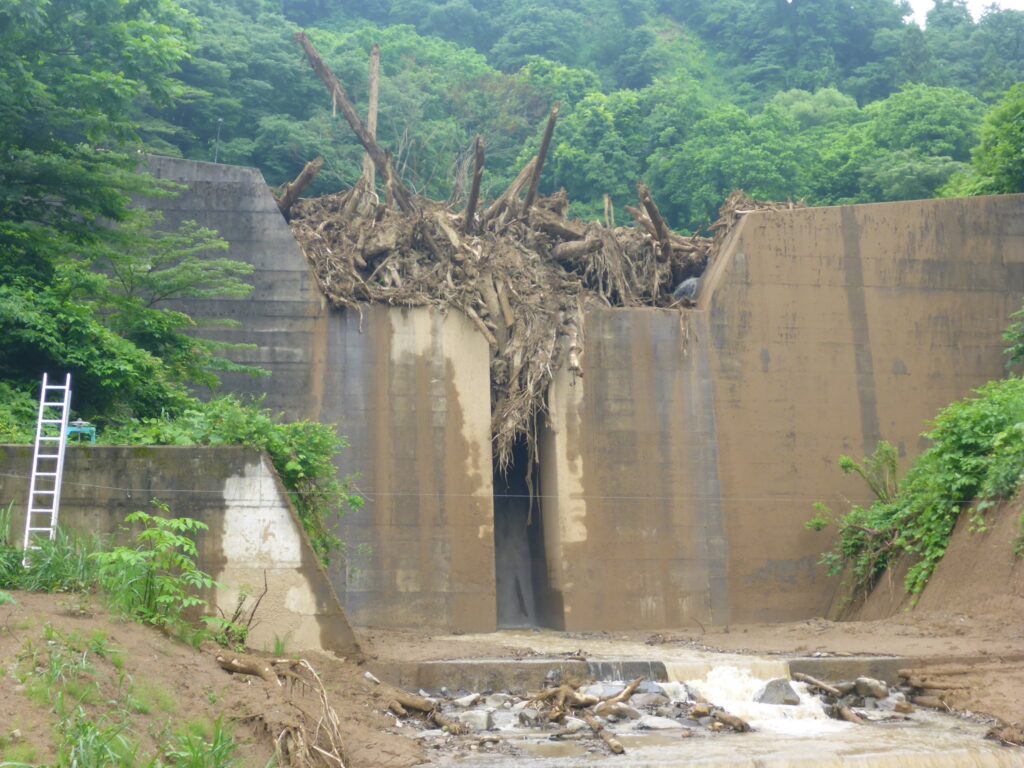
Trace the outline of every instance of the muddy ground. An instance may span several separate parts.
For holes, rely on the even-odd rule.
[[[895,655],[922,659],[935,656],[988,657],[993,661],[975,666],[966,674],[958,670],[947,700],[956,708],[989,714],[1011,723],[1024,724],[1024,598],[998,607],[989,605],[978,615],[921,610],[878,621],[833,622],[820,619],[784,624],[731,626],[702,630],[606,634],[520,630],[484,635],[432,635],[417,631],[361,630],[365,659],[340,659],[320,654],[305,654],[319,672],[340,717],[348,766],[408,767],[430,759],[386,711],[389,687],[372,683],[364,676],[368,669],[383,669],[391,661],[532,657],[583,653],[591,658],[684,658],[712,650],[768,655],[784,654]],[[239,744],[242,765],[266,765],[272,754],[271,735],[252,718],[266,709],[268,698],[259,679],[228,674],[216,664],[213,648],[194,649],[155,630],[109,617],[95,598],[85,604],[75,597],[15,593],[17,606],[0,606],[0,724],[0,761],[16,756],[32,764],[52,763],[57,754],[55,705],[21,682],[30,654],[64,642],[85,649],[99,636],[107,655],[92,654],[88,679],[95,682],[100,695],[86,698],[82,705],[99,723],[115,722],[111,701],[131,700],[123,732],[139,745],[141,755],[154,755],[174,732],[206,732],[217,718],[224,718]]]
[[[392,630],[363,630],[361,638],[371,664],[404,661],[449,660],[475,658],[510,658],[583,652],[591,658],[684,658],[688,652],[718,651],[759,655],[887,655],[923,660],[914,668],[926,668],[935,657],[990,658],[991,662],[973,666],[970,673],[957,672],[957,688],[948,690],[947,701],[956,708],[990,715],[1018,726],[1024,725],[1024,598],[1005,598],[1000,605],[984,605],[977,614],[917,610],[881,620],[836,622],[819,618],[782,624],[751,624],[683,631],[620,633],[565,633],[524,630],[500,632],[490,635],[426,635],[420,632]]]

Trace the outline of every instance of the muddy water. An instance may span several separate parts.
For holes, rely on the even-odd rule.
[[[750,733],[711,733],[696,729],[684,739],[680,730],[651,732],[634,730],[631,723],[618,723],[607,726],[626,747],[625,757],[612,757],[593,739],[562,742],[537,738],[537,733],[511,728],[500,734],[521,752],[518,756],[476,754],[452,761],[453,765],[490,766],[494,768],[581,768],[599,762],[639,768],[698,766],[706,768],[1024,768],[1024,752],[982,740],[988,726],[928,711],[917,711],[906,720],[854,725],[828,718],[819,699],[802,684],[793,684],[801,699],[799,706],[779,706],[756,703],[755,698],[770,678],[789,676],[785,661],[745,657],[742,666],[712,663],[709,659],[693,659],[666,664],[672,681],[661,684],[672,700],[686,700],[688,687],[714,704],[748,721],[754,730]]]

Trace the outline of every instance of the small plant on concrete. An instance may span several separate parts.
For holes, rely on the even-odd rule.
[[[207,604],[197,593],[215,586],[215,580],[196,566],[197,551],[195,543],[190,536],[206,530],[206,525],[194,519],[162,517],[137,510],[126,518],[127,524],[142,525],[142,530],[135,537],[136,547],[119,546],[108,552],[95,553],[93,557],[99,565],[99,578],[102,588],[109,594],[112,607],[136,620],[157,626],[179,628],[184,625],[183,614],[188,610],[205,608]],[[170,511],[166,505],[153,501],[158,510],[166,514]]]

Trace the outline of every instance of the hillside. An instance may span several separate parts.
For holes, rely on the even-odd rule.
[[[487,143],[486,197],[505,188],[539,142],[537,127],[554,100],[562,101],[562,116],[541,190],[546,195],[565,187],[578,216],[598,216],[606,192],[620,208],[634,199],[636,181],[645,180],[675,226],[691,231],[710,222],[727,195],[739,187],[758,198],[826,204],[920,198],[975,189],[1013,191],[981,183],[970,166],[986,114],[1024,74],[1024,12],[993,10],[975,23],[961,0],[941,0],[924,30],[903,20],[904,8],[892,0],[781,4],[766,0],[691,2],[564,0],[555,3],[412,0],[369,4],[353,2],[186,0],[199,25],[194,51],[177,76],[184,90],[169,108],[148,109],[141,130],[148,147],[158,152],[258,166],[273,185],[290,180],[314,155],[327,160],[314,193],[334,192],[350,187],[359,176],[361,148],[339,124],[291,37],[303,26],[365,114],[367,60],[372,43],[382,48],[380,139],[411,189],[436,199],[464,196],[473,139],[479,133]]]

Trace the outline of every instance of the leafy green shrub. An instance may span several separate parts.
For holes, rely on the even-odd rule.
[[[30,392],[16,388],[7,383],[0,381],[0,443],[26,444],[34,440],[34,422],[37,416],[38,404]]]
[[[945,551],[960,513],[974,504],[979,514],[996,501],[1013,496],[1019,490],[1024,469],[1024,379],[1012,378],[987,384],[976,391],[975,396],[952,403],[939,414],[926,436],[933,444],[911,467],[898,490],[878,494],[878,471],[895,464],[889,444],[881,443],[875,455],[859,465],[844,456],[841,464],[846,472],[851,465],[864,469],[863,475],[879,497],[870,507],[853,506],[846,515],[836,516],[823,504],[815,505],[819,513],[807,525],[817,530],[832,522],[840,529],[836,546],[821,559],[833,575],[850,566],[854,594],[870,591],[878,577],[897,555],[906,553],[917,559],[906,576],[905,588],[914,595],[921,593]]]
[[[196,566],[197,549],[190,536],[207,529],[206,525],[193,519],[161,517],[138,511],[126,517],[127,524],[139,524],[143,528],[135,537],[136,547],[119,546],[108,552],[99,552],[92,555],[99,567],[99,584],[108,593],[113,608],[138,621],[156,626],[178,628],[184,624],[183,614],[188,610],[204,608],[207,603],[195,593],[215,586],[214,580]],[[161,512],[168,513],[169,509],[164,505],[153,502]]]
[[[244,445],[267,452],[292,498],[304,527],[318,555],[326,561],[330,552],[342,544],[330,527],[334,519],[363,506],[363,498],[354,492],[349,479],[339,479],[333,458],[348,445],[330,425],[307,421],[283,423],[269,411],[229,395],[203,403],[195,401],[194,405],[175,416],[133,420],[119,428],[106,430],[102,437],[104,443],[163,445]]]

